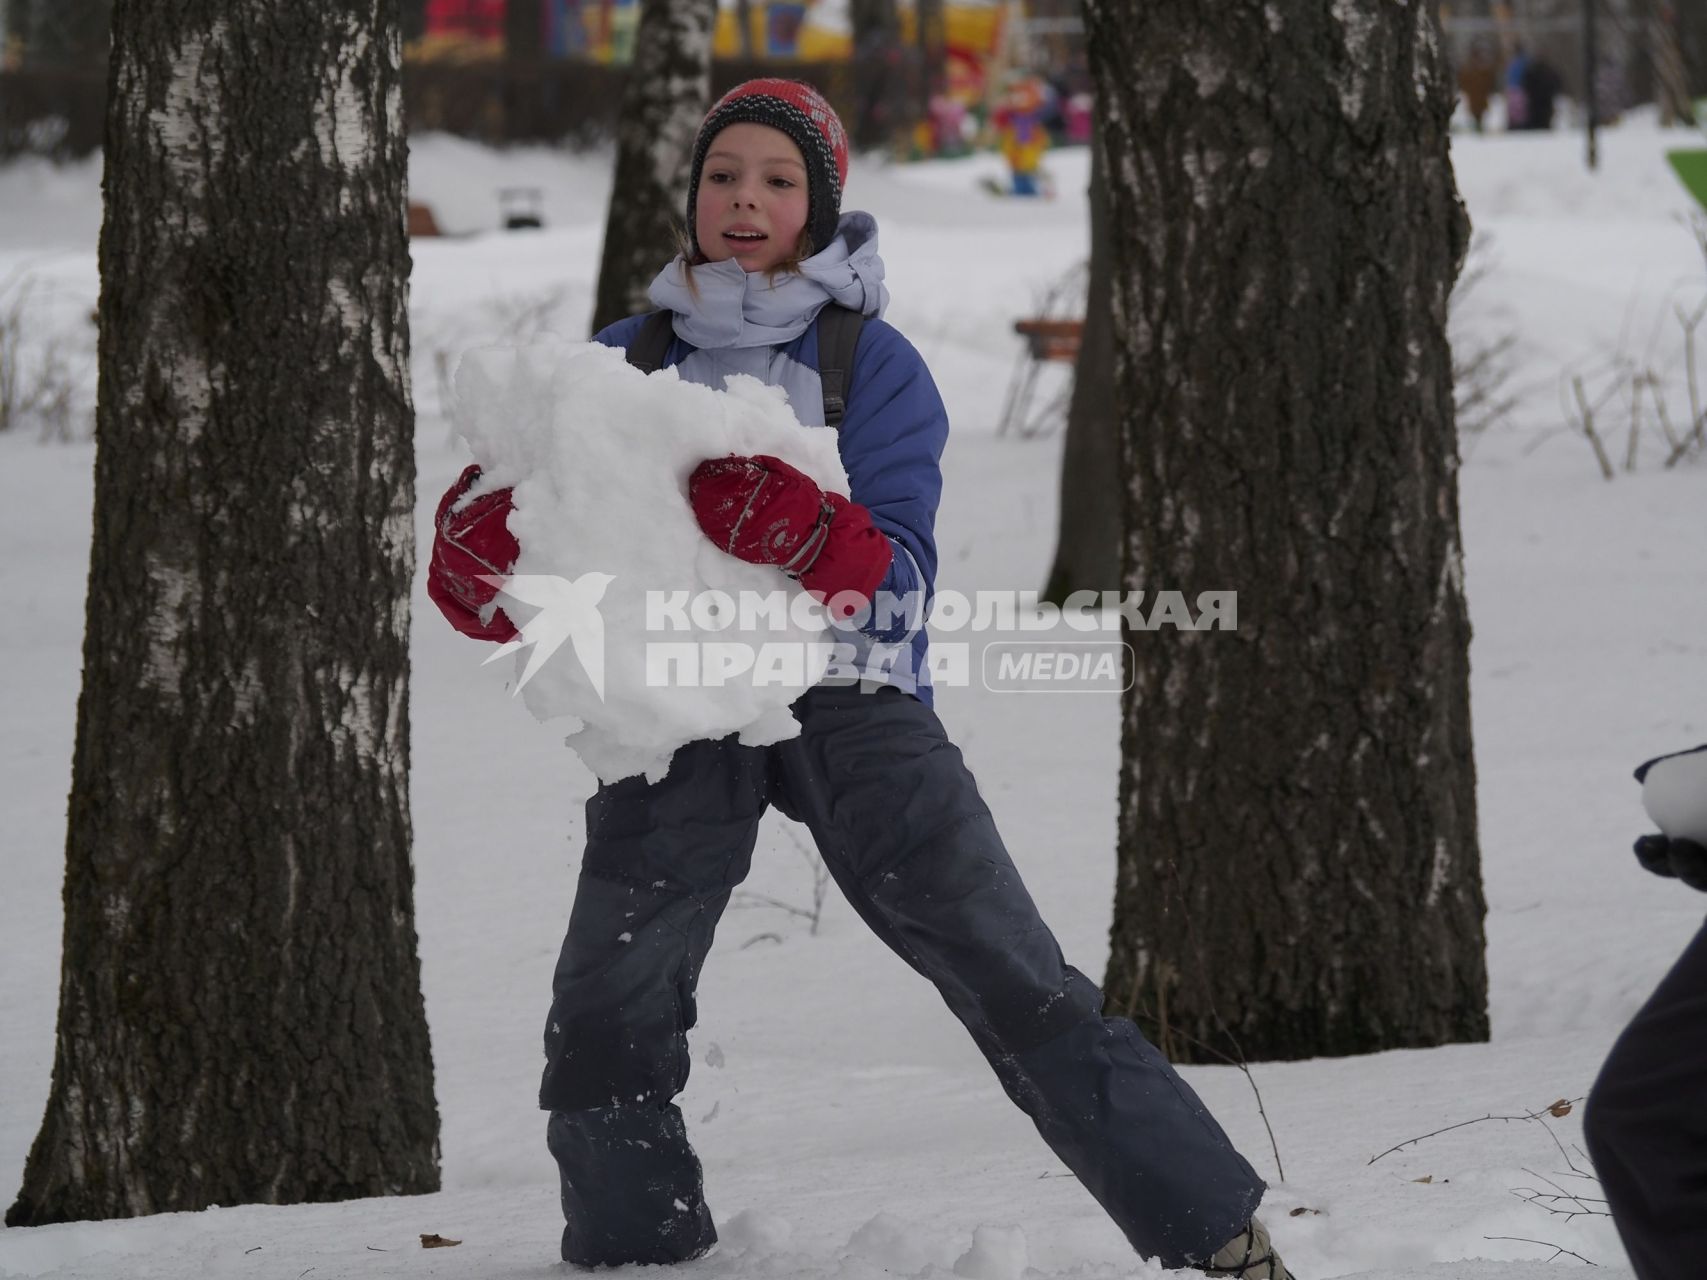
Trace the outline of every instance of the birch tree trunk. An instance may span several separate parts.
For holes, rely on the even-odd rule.
[[[68,831],[62,980],[52,1092],[8,1225],[436,1190],[438,1126],[413,924],[409,810],[408,645],[414,498],[413,418],[408,379],[406,176],[397,0],[323,6],[288,0],[117,0],[105,156],[94,532]]]
[[[1118,887],[1107,988],[1111,1009],[1132,1014],[1173,1058],[1299,1058],[1484,1039],[1488,1032],[1483,916],[1468,700],[1468,624],[1463,589],[1447,304],[1469,234],[1447,155],[1451,97],[1433,5],[1413,0],[1311,0],[1305,3],[1086,0],[1087,35],[1111,196],[1129,589],[1238,590],[1237,631],[1130,631],[1137,677],[1124,705]]]
[[[1076,590],[1113,591],[1121,582],[1121,547],[1120,424],[1114,362],[1113,306],[1108,217],[1108,188],[1099,147],[1092,154],[1089,198],[1091,243],[1084,328],[1068,412],[1062,463],[1057,551],[1042,597],[1059,606]]]
[[[615,169],[592,326],[595,333],[619,319],[651,309],[646,290],[657,273],[676,252],[678,230],[683,226],[693,139],[710,105],[711,50],[717,0],[642,0],[633,64],[624,93]]]

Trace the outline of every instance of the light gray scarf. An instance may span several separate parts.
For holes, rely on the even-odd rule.
[[[806,331],[824,305],[834,301],[867,316],[881,317],[890,297],[883,283],[884,266],[877,250],[877,224],[869,213],[854,211],[841,214],[837,234],[828,247],[802,262],[798,271],[779,274],[772,281],[763,272],[747,273],[734,259],[693,267],[693,289],[689,288],[681,255],[665,267],[649,286],[650,301],[673,312],[675,334],[697,348],[741,348],[788,344]]]

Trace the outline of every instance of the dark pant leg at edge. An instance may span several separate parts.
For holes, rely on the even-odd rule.
[[[1707,927],[1702,928],[1615,1044],[1589,1096],[1584,1115],[1584,1135],[1618,1230],[1640,1280],[1697,1280],[1707,1273]]]
[[[933,982],[987,1057],[1009,1096],[1033,1119],[1042,1137],[1111,1215],[1139,1253],[1176,1267],[1208,1257],[1250,1221],[1265,1187],[1185,1081],[1128,1019],[1101,1017],[1102,993],[1086,976],[1069,966],[1031,899],[960,756],[931,710],[896,689],[869,694],[820,689],[796,706],[806,730],[779,750],[778,799],[809,824],[836,882],[860,915],[889,947]]]

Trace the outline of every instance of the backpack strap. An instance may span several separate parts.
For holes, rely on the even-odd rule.
[[[627,361],[645,373],[656,372],[663,364],[674,336],[672,312],[665,308],[649,313],[630,343],[626,353]]]
[[[864,315],[833,302],[821,309],[816,321],[825,425],[838,429],[845,414],[847,387],[856,348],[864,323]],[[672,312],[663,309],[650,312],[629,345],[626,355],[628,362],[646,373],[655,372],[661,367],[674,337]]]
[[[816,321],[818,343],[819,371],[822,389],[825,425],[838,430],[845,414],[847,388],[857,344],[864,322],[864,315],[839,304],[831,303],[820,310]]]

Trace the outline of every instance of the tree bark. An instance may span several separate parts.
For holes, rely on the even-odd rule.
[[[1086,1],[1087,35],[1111,197],[1126,534],[1122,569],[1127,589],[1239,592],[1237,631],[1129,630],[1136,679],[1124,702],[1116,907],[1106,988],[1112,1010],[1132,1014],[1173,1058],[1295,1058],[1484,1039],[1488,1032],[1483,916],[1468,700],[1469,627],[1463,594],[1447,302],[1469,235],[1447,156],[1451,103],[1434,6],[1406,0],[1320,0],[1303,4]]]
[[[650,309],[647,287],[673,252],[684,217],[693,139],[709,106],[712,39],[717,0],[642,0],[633,66],[624,93],[613,188],[609,208],[592,326],[594,333],[620,319]]]
[[[408,645],[414,498],[413,416],[408,379],[406,169],[397,0],[324,7],[285,0],[117,0],[105,156],[94,531],[67,841],[63,962],[53,1087],[8,1225],[436,1190],[438,1125],[413,923],[408,789]]]
[[[1060,606],[1072,592],[1116,590],[1120,582],[1122,531],[1120,471],[1120,426],[1116,383],[1107,184],[1098,147],[1092,153],[1089,199],[1091,243],[1085,321],[1068,413],[1061,474],[1059,528],[1056,556],[1042,598]]]

